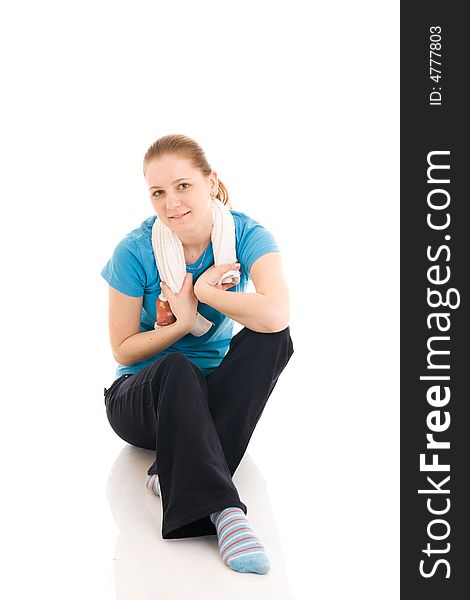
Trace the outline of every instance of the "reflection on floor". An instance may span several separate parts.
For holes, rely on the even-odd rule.
[[[166,540],[161,538],[161,499],[146,489],[144,484],[147,470],[154,460],[154,452],[126,445],[118,456],[112,468],[107,485],[106,494],[113,517],[119,529],[114,556],[111,557],[115,598],[121,600],[146,600],[150,598],[165,600],[220,599],[223,594],[224,599],[293,600],[287,585],[284,557],[281,544],[271,510],[262,474],[248,453],[245,454],[233,478],[242,500],[248,507],[248,518],[253,529],[265,547],[271,563],[271,569],[268,574],[238,573],[229,568],[222,560],[218,551],[216,536]]]

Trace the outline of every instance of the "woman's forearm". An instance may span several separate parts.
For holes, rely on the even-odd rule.
[[[133,335],[124,340],[113,354],[116,361],[122,365],[129,366],[133,364],[152,357],[160,352],[184,336],[189,332],[188,328],[175,321],[174,323],[146,332],[141,332]]]
[[[198,289],[197,297],[200,301],[210,306],[241,324],[256,332],[273,333],[287,328],[288,322],[280,318],[275,306],[273,304],[272,299],[265,295],[258,293],[238,292],[224,291],[210,285],[205,285]]]

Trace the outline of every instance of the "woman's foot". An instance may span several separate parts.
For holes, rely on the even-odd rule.
[[[153,475],[147,475],[145,483],[146,487],[156,495],[161,497],[161,493],[160,486],[158,477],[157,473]]]
[[[242,509],[238,507],[229,507],[211,514],[210,518],[216,527],[218,540],[219,551],[223,560],[232,569],[239,572],[250,572],[264,574],[270,570],[270,563],[263,546],[253,532]]]

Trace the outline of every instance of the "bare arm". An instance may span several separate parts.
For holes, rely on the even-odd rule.
[[[146,332],[140,332],[140,325],[141,311],[143,298],[128,296],[109,286],[109,322],[110,342],[114,358],[120,364],[129,366],[135,363],[152,357],[171,345],[190,331],[191,327],[180,319],[170,325]]]
[[[257,332],[273,333],[285,329],[289,323],[289,290],[282,269],[281,256],[280,252],[270,252],[258,258],[251,267],[250,275],[257,293],[237,292],[230,292],[220,289],[210,284],[211,277],[210,273],[201,275],[195,285],[195,292],[198,299],[250,329]]]

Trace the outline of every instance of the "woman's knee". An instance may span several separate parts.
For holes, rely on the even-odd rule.
[[[202,373],[195,364],[190,361],[182,352],[171,352],[159,359],[157,368],[155,370],[155,377],[161,378],[162,372],[165,372],[167,377],[175,377],[179,378],[184,377],[194,377],[194,374],[203,376]]]
[[[247,335],[250,337],[253,342],[268,347],[282,347],[286,345],[286,344],[292,347],[292,352],[293,350],[292,341],[290,333],[290,326],[288,326],[281,331],[268,333],[264,332],[257,332],[246,328]]]
[[[294,351],[293,345],[290,333],[290,327],[288,326],[279,332],[267,333],[254,332],[251,329],[249,335],[251,351],[258,356],[260,360],[267,361],[273,361],[284,366],[287,364]]]
[[[162,363],[167,364],[178,366],[186,366],[191,364],[189,360],[183,353],[179,352],[170,352],[161,358]]]
[[[189,360],[183,353],[179,352],[171,352],[157,359],[149,368],[153,373],[157,373],[161,371],[162,367],[165,368],[171,367],[180,368],[180,367],[184,368],[191,364]]]

